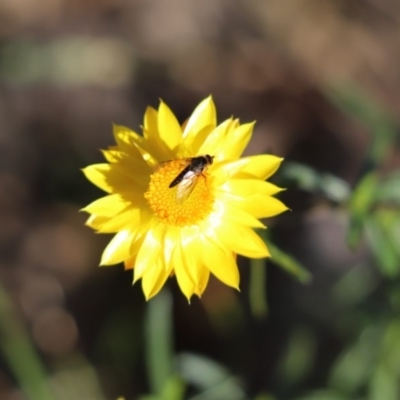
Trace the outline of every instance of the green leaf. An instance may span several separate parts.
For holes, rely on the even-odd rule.
[[[374,269],[368,265],[362,264],[354,266],[340,278],[334,286],[332,292],[334,300],[343,306],[350,307],[363,303],[370,294],[376,289],[380,282]]]
[[[341,203],[347,200],[350,196],[351,191],[348,183],[341,179],[333,175],[326,173],[321,173],[310,167],[299,163],[291,162],[286,162],[282,169],[281,173],[285,179],[295,182],[300,189],[312,192],[321,192],[329,199],[336,202]]]
[[[394,251],[400,260],[400,248],[399,244],[400,236],[400,213],[398,210],[386,209],[381,209],[375,213],[375,217],[376,217],[382,230],[385,234],[388,240]]]
[[[289,336],[287,348],[284,354],[281,356],[278,367],[278,373],[280,381],[287,387],[289,387],[299,383],[306,378],[314,366],[316,351],[316,338],[313,331],[304,327],[295,327]]]
[[[347,350],[340,358],[334,367],[331,373],[331,385],[341,391],[351,394],[353,393],[363,386],[368,380],[371,370],[371,356],[362,349],[359,345],[355,345]]]
[[[400,171],[397,170],[384,178],[379,184],[376,195],[376,200],[382,202],[393,203],[400,204]]]
[[[379,365],[375,372],[371,378],[369,386],[369,399],[374,400],[398,400],[400,395],[398,387],[398,377],[389,369],[384,365]]]
[[[351,193],[351,189],[349,184],[342,179],[335,176],[327,173],[323,173],[320,177],[320,187],[322,191],[326,196],[329,199],[338,203],[342,203],[346,201],[350,198]]]
[[[192,396],[190,400],[244,400],[248,398],[245,393],[234,377],[230,374],[228,370],[216,362],[205,357],[189,353],[182,353],[177,358],[178,370],[185,381],[202,391],[198,395]]]
[[[363,217],[367,214],[374,203],[376,199],[376,195],[378,187],[378,178],[377,173],[373,171],[363,176],[353,193],[350,203],[350,212],[355,215]]]
[[[367,238],[373,253],[377,261],[379,269],[385,276],[393,278],[398,276],[400,273],[400,259],[396,243],[393,239],[393,236],[390,231],[391,227],[388,223],[385,212],[377,212],[369,219],[366,225]]]
[[[391,320],[387,326],[383,336],[381,347],[380,358],[380,362],[383,363],[390,369],[400,378],[400,340],[399,342],[400,334],[400,318],[396,318]]]
[[[361,239],[365,222],[368,217],[376,199],[377,188],[378,184],[378,178],[376,172],[370,172],[363,177],[355,189],[351,198],[349,206],[350,220],[350,225],[347,236],[347,241],[350,248],[355,248],[359,243]]]
[[[315,191],[319,190],[319,176],[318,172],[314,169],[308,166],[299,163],[293,162],[288,162],[281,168],[281,172],[284,178],[292,180],[296,182],[299,187],[304,190],[311,191]]]
[[[389,400],[396,400],[400,398],[400,389],[398,384],[400,376],[400,344],[399,340],[400,330],[400,319],[395,318],[390,320],[386,326],[382,336],[382,340],[378,344],[378,362],[375,363],[375,369],[369,381],[369,399],[374,400],[378,400],[382,399]]]
[[[342,393],[353,394],[365,384],[369,379],[374,367],[377,353],[376,341],[380,339],[381,330],[376,327],[370,327],[364,331],[356,343],[343,352],[336,362],[331,371],[330,381],[330,385]]]
[[[302,283],[307,283],[311,282],[312,278],[312,274],[299,262],[294,258],[273,244],[272,242],[268,241],[267,246],[269,249],[272,257],[271,262],[280,267],[284,270],[292,275]]]

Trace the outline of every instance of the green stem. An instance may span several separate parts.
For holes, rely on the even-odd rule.
[[[169,291],[165,287],[159,294],[148,303],[145,327],[146,360],[148,376],[151,389],[153,394],[161,394],[168,380],[171,376],[173,372],[173,353],[172,322],[172,297]]]
[[[251,268],[250,271],[250,291],[249,296],[250,306],[253,316],[260,319],[265,317],[268,313],[268,306],[266,296],[266,278],[267,274],[266,269],[266,263],[265,259],[250,259]]]
[[[3,287],[0,284],[0,347],[10,367],[21,387],[28,399],[35,400],[54,400],[54,397],[49,388],[46,382],[46,372],[24,328],[22,323],[18,318],[12,305]]]

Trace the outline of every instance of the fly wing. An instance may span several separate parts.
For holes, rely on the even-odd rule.
[[[182,202],[186,200],[192,192],[196,184],[199,174],[196,173],[192,171],[188,171],[185,175],[182,180],[177,186],[177,192],[176,197],[177,201],[181,203]]]

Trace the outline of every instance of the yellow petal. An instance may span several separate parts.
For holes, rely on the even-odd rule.
[[[119,150],[118,146],[112,146],[105,150],[101,150],[102,153],[105,159],[110,163],[115,163],[117,162],[126,154]]]
[[[232,119],[228,119],[219,125],[209,134],[199,150],[199,154],[204,154],[215,155],[218,161],[224,158],[218,156],[219,154],[223,154],[223,150],[225,143],[227,132],[231,130],[235,124],[235,123]]]
[[[127,170],[130,175],[134,175],[139,174],[143,175],[150,174],[152,171],[147,162],[143,159],[142,155],[138,156],[133,156],[123,152],[112,151],[108,151],[108,158],[114,157],[113,158],[112,164],[118,164],[119,167],[122,167]],[[109,153],[113,153],[112,155]]]
[[[91,203],[85,207],[81,210],[89,213],[103,216],[112,217],[116,215],[120,212],[127,207],[128,203],[118,194],[112,194],[114,195],[109,195],[101,198]]]
[[[84,224],[96,230],[100,229],[103,224],[107,222],[110,218],[108,217],[93,215],[92,214]]]
[[[201,254],[203,250],[201,246],[200,231],[198,226],[186,226],[181,229],[181,241],[183,249],[182,255],[184,258],[186,269],[190,276],[196,288],[198,284],[199,278],[199,266],[201,262],[202,256]]]
[[[239,280],[240,280],[238,268],[235,260],[233,256],[232,252],[224,251],[218,246],[217,246],[204,236],[203,235],[202,242],[204,247],[203,254],[203,261],[206,266],[211,272],[214,275],[220,280],[227,285],[237,289],[239,288]]]
[[[135,157],[140,157],[140,153],[135,145],[136,144],[140,146],[142,145],[144,141],[143,137],[138,134],[129,128],[124,126],[120,125],[113,124],[113,131],[114,137],[119,149],[120,150]]]
[[[200,150],[207,138],[210,134],[215,128],[209,125],[198,131],[197,131],[196,135],[189,139],[185,140],[185,145],[180,155],[182,157],[192,157],[195,155],[201,155],[205,154]]]
[[[88,180],[89,180],[94,184],[106,192],[111,193],[113,189],[108,180],[108,176],[111,168],[109,164],[94,164],[87,167],[82,170]]]
[[[242,170],[244,166],[249,162],[245,159],[240,159],[235,161],[226,161],[218,162],[218,159],[210,168],[210,172],[213,176],[213,181],[216,188],[218,188],[223,185],[223,183],[234,176]]]
[[[148,174],[138,173],[131,172],[131,171],[116,164],[94,164],[83,169],[84,174],[90,181],[103,190],[109,193],[114,192],[120,193],[126,191],[138,191],[143,192],[143,188],[147,187],[150,178]]]
[[[257,195],[273,196],[274,195],[285,190],[267,181],[262,181],[258,179],[247,178],[245,179],[236,179],[237,176],[244,176],[240,173],[235,175],[235,178],[231,179],[222,185],[218,189],[218,196],[222,197],[225,195],[231,196],[232,195],[243,197],[247,197]]]
[[[137,230],[131,244],[130,253],[131,256],[134,257],[135,262],[134,265],[136,265],[137,254],[141,248],[143,242],[145,238],[146,233],[141,227],[137,229]]]
[[[199,277],[197,286],[195,288],[194,293],[200,297],[203,293],[207,286],[209,280],[210,272],[205,266],[202,266],[199,272]]]
[[[137,169],[118,164],[112,164],[108,178],[110,184],[119,192],[124,191],[128,186],[130,191],[142,191],[147,188],[150,178],[150,169]],[[138,188],[131,185],[139,186]]]
[[[146,271],[142,278],[142,288],[147,301],[148,300],[157,294],[163,286],[168,277],[170,276],[171,270],[166,270],[163,265],[161,259],[159,258],[154,265],[150,269]]]
[[[136,262],[136,257],[132,257],[124,261],[124,264],[125,270],[129,270],[134,268],[135,260]]]
[[[234,160],[238,159],[246,147],[251,138],[253,129],[255,122],[251,123],[243,124],[234,129],[227,133],[225,144],[221,154],[222,159]]]
[[[140,248],[137,254],[134,272],[134,283],[143,276],[146,271],[152,268],[155,263],[162,257],[162,242],[164,225],[154,222],[150,227],[147,232],[142,243]]]
[[[167,230],[166,228],[164,234],[163,253],[163,256],[165,264],[168,265],[173,264],[172,259],[173,250],[177,242],[179,242],[180,238],[180,228],[173,226],[169,226]]]
[[[224,205],[221,201],[217,201],[215,207],[218,207],[218,203],[220,203],[220,206],[223,210],[222,216],[223,222],[221,223],[228,222],[238,224],[254,228],[265,228],[265,225],[256,218],[252,213],[247,211],[242,208],[234,206],[232,202],[226,202]]]
[[[117,233],[112,239],[103,252],[100,264],[102,266],[110,265],[122,262],[130,257],[130,248],[133,236],[133,232],[129,230],[122,230]]]
[[[130,207],[124,210],[117,215],[111,218],[106,222],[105,221],[99,229],[98,228],[99,233],[112,233],[129,228],[133,230],[140,224],[140,218],[141,214],[140,209]]]
[[[255,179],[230,179],[221,186],[218,190],[218,194],[223,192],[235,195],[235,196],[248,197],[256,194],[261,195],[270,195],[276,193],[279,188],[272,184],[268,182]]]
[[[135,230],[134,237],[133,237],[130,249],[130,253],[131,257],[134,261],[133,268],[135,267],[136,263],[137,255],[141,247],[146,235],[147,231],[148,223],[144,223],[146,224],[141,225]]]
[[[119,149],[133,157],[138,158],[142,158],[150,165],[154,165],[158,162],[154,159],[153,150],[150,145],[149,147],[149,142],[135,132],[128,128],[123,126],[117,125],[113,125],[113,131],[115,139],[118,145]]]
[[[185,250],[181,248],[181,243],[177,242],[175,247],[173,251],[172,258],[174,269],[178,284],[182,292],[189,301],[195,290],[195,285],[187,269],[186,263],[184,260],[184,254]]]
[[[110,148],[107,150],[102,150],[103,155],[107,161],[111,164],[116,164],[124,168],[133,173],[137,173],[139,170],[143,174],[151,174],[151,169],[148,164],[144,159],[142,155],[138,149],[136,155],[129,154],[123,151],[119,151],[118,146],[116,149]]]
[[[153,136],[159,136],[158,133],[158,111],[152,107],[147,107],[144,117],[144,128],[143,132],[146,139],[148,139]]]
[[[170,109],[165,103],[161,101],[158,112],[158,132],[162,141],[166,144],[168,148],[172,150],[177,148],[181,144],[182,140],[182,132],[181,127],[177,120],[175,116]]]
[[[216,232],[215,233],[221,242],[224,243],[225,247],[229,249],[234,253],[242,255],[251,258],[258,258],[269,257],[270,255],[266,245],[262,240],[251,228],[235,224],[225,222],[216,228]]]
[[[214,129],[216,126],[216,111],[214,103],[211,96],[210,96],[205,99],[197,106],[193,112],[185,125],[183,136],[184,140],[189,142],[202,130],[206,127],[210,130]]]
[[[246,172],[262,180],[267,179],[274,174],[279,167],[283,160],[284,159],[273,155],[268,155],[262,154],[264,155],[260,155],[252,156],[244,158],[244,160],[249,160],[242,170],[242,172]]]
[[[136,166],[136,168],[143,168],[147,166],[138,150],[136,155],[133,155],[120,150],[118,146],[115,148],[110,148],[106,150],[102,150],[103,155],[108,162],[114,164],[119,164],[124,163],[125,165],[129,165]]]
[[[279,200],[273,197],[265,195],[254,195],[237,203],[236,202],[237,206],[250,213],[257,218],[267,218],[275,216],[280,214],[288,210],[287,206]]]
[[[143,133],[146,140],[148,144],[148,148],[151,152],[154,158],[158,161],[163,161],[170,160],[176,158],[176,154],[174,154],[164,141],[160,140],[160,136],[158,128],[158,111],[151,107],[148,107],[145,114],[144,121]]]

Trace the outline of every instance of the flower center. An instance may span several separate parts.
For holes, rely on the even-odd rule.
[[[144,195],[151,209],[160,220],[166,223],[180,227],[195,224],[205,218],[211,211],[214,200],[212,191],[211,178],[207,173],[205,168],[201,173],[196,173],[188,170],[185,174],[181,175],[182,180],[176,179],[188,166],[188,163],[181,159],[165,162],[160,164],[155,172],[151,176],[148,188]],[[171,187],[170,186],[175,179],[175,186]]]

